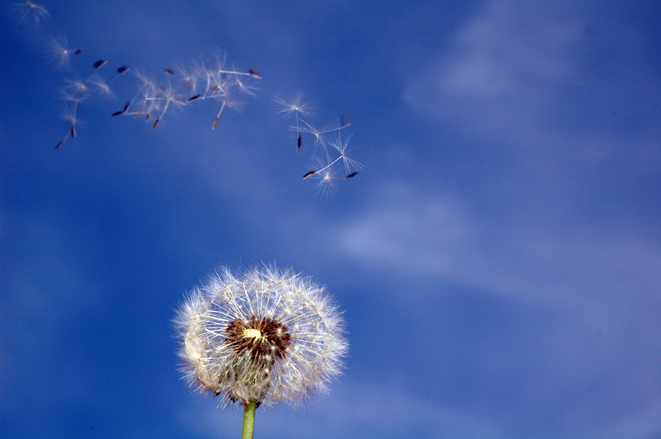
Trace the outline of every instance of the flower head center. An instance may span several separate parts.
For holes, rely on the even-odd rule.
[[[226,335],[225,342],[238,356],[247,355],[254,361],[264,361],[271,362],[277,359],[284,358],[288,347],[291,343],[291,335],[285,325],[277,320],[270,318],[260,318],[253,316],[250,320],[236,319],[229,323],[226,327],[224,331]]]

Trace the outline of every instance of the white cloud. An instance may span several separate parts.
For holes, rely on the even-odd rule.
[[[619,133],[612,133],[606,119],[591,119],[591,113],[601,114],[600,102],[617,107],[624,86],[631,93],[630,84],[622,85],[622,77],[616,74],[611,85],[595,75],[581,55],[594,52],[594,41],[585,36],[596,19],[580,3],[565,2],[551,5],[525,5],[514,2],[490,2],[483,12],[465,24],[453,39],[454,44],[404,90],[403,99],[415,110],[460,127],[471,136],[483,139],[506,164],[494,163],[489,169],[494,178],[471,199],[460,201],[446,193],[426,195],[418,188],[408,189],[411,198],[372,205],[357,222],[345,226],[343,246],[359,263],[374,264],[409,273],[426,272],[432,276],[453,278],[499,294],[544,301],[559,301],[587,307],[598,295],[621,302],[632,290],[644,295],[661,287],[661,255],[642,231],[609,223],[610,219],[593,219],[583,211],[592,194],[602,192],[608,187],[648,187],[652,172],[646,162],[658,162],[658,154],[649,151],[648,133],[655,130],[645,117],[638,132],[626,134],[628,145],[623,148]],[[481,197],[494,197],[501,210],[498,214],[478,212],[471,205],[479,205]],[[567,84],[589,88],[595,81],[598,87],[573,103]],[[579,113],[584,110],[585,118],[573,122],[579,127],[573,132],[567,111]],[[620,38],[622,47],[635,48],[640,40]],[[608,23],[619,38],[625,33],[617,23]]]
[[[67,235],[65,224],[56,216],[13,213],[5,213],[3,221],[7,231],[3,239],[6,246],[2,250],[6,272],[3,282],[6,288],[3,292],[2,327],[0,331],[0,381],[10,395],[22,395],[15,398],[12,410],[22,411],[24,404],[32,404],[37,391],[41,400],[52,401],[77,400],[85,396],[94,386],[92,376],[79,361],[66,361],[69,357],[63,356],[62,347],[75,343],[69,331],[76,326],[75,319],[85,320],[80,316],[93,307],[98,307],[106,289],[81,269],[89,256],[76,240]]]
[[[31,316],[39,321],[40,325],[49,326],[64,318],[98,302],[103,290],[100,285],[95,284],[90,278],[79,271],[86,257],[84,249],[79,247],[75,240],[66,235],[67,226],[53,216],[27,216],[15,214],[8,221],[12,236],[11,254],[5,249],[8,265],[11,269],[7,280],[8,286],[8,293],[16,315]]]
[[[584,2],[565,2],[546,5],[536,4],[527,6],[516,2],[490,2],[483,12],[467,23],[451,40],[452,44],[437,56],[403,91],[403,100],[415,111],[456,125],[472,136],[518,150],[552,149],[563,152],[588,149],[608,153],[610,144],[647,139],[657,124],[644,108],[656,112],[655,102],[647,81],[657,81],[645,68],[644,40],[624,24],[611,20],[603,9],[595,10]],[[615,132],[615,127],[625,127],[622,133]],[[635,123],[627,120],[627,116],[635,119]]]
[[[495,134],[524,141],[531,141],[524,136],[537,131],[544,122],[540,119],[553,97],[553,91],[547,87],[574,74],[572,65],[567,56],[580,41],[582,23],[555,21],[550,17],[529,17],[518,7],[509,2],[494,2],[481,16],[469,23],[454,39],[455,44],[449,55],[440,59],[433,68],[409,86],[404,93],[404,100],[415,109],[441,116],[458,122],[466,129],[473,133],[491,136]]]
[[[487,420],[483,413],[473,413],[444,405],[438,397],[431,400],[416,395],[399,383],[346,383],[342,386],[338,386],[331,410],[326,414],[324,424],[340,426],[336,436],[351,437],[353,432],[369,431],[374,435],[388,436],[409,434],[416,437],[495,438],[505,437],[493,423]]]
[[[625,438],[632,438],[649,439],[658,438],[661,434],[661,400],[657,400],[651,404],[643,407],[637,412],[622,419],[618,419],[611,428],[605,428],[597,437],[610,439]]]
[[[346,254],[363,264],[375,264],[409,274],[420,273],[437,276],[447,275],[454,271],[465,246],[470,246],[475,237],[471,236],[473,227],[456,201],[444,194],[436,197],[423,198],[416,194],[415,187],[402,181],[389,181],[376,184],[379,193],[369,198],[374,200],[374,204],[367,205],[364,214],[351,219],[338,234],[341,238],[338,244]],[[383,192],[387,196],[380,196]]]
[[[578,222],[563,230],[550,227],[535,216],[516,222],[507,219],[482,216],[465,201],[461,202],[451,195],[442,193],[429,194],[401,182],[392,182],[392,190],[383,191],[383,182],[371,195],[361,214],[342,224],[334,235],[337,249],[359,265],[376,270],[386,270],[399,276],[424,276],[429,278],[453,280],[491,293],[544,303],[570,304],[574,307],[590,307],[608,297],[605,308],[617,307],[629,301],[632,292],[642,297],[661,288],[661,252],[646,240],[645,234],[613,226],[597,233],[592,224]],[[382,192],[388,193],[389,197],[379,196]]]
[[[400,385],[365,383],[344,383],[334,384],[330,396],[298,408],[280,407],[264,410],[258,408],[255,425],[256,437],[260,431],[267,431],[274,437],[306,438],[311,437],[328,438],[361,436],[378,437],[391,437],[408,434],[423,438],[444,436],[456,438],[505,438],[493,424],[487,421],[483,414],[471,413],[444,406],[437,401],[421,399]],[[195,399],[187,399],[186,405],[182,406],[177,416],[184,429],[211,436],[223,435],[230,436],[241,429],[241,407],[231,407],[224,410],[216,408],[212,399],[199,397]]]

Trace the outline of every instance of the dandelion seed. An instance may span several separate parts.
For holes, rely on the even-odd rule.
[[[256,70],[252,69],[249,69],[247,74],[257,79],[262,79],[262,77],[260,73]]]
[[[219,119],[226,105],[227,101],[224,99],[223,98],[222,104],[216,117],[214,121],[212,129],[215,129],[217,125]]]
[[[315,137],[315,144],[323,146],[326,146],[325,136],[330,133],[337,132],[348,127],[351,123],[350,121],[349,112],[345,112],[335,121],[325,126],[321,129],[316,128],[311,124],[305,121],[301,120],[301,121],[305,126],[302,130],[307,132],[311,134]]]
[[[73,49],[68,48],[66,38],[62,37],[59,39],[52,38],[50,52],[51,50],[52,55],[50,58],[50,62],[56,65],[56,68],[60,70],[70,65],[72,56],[77,55],[83,52],[83,48]]]
[[[113,96],[113,93],[111,89],[109,84],[104,80],[96,76],[92,76],[88,81],[90,85],[92,85],[97,91],[106,96]]]
[[[175,77],[175,74],[173,70],[169,68],[163,68],[164,73],[169,76]]]
[[[61,147],[66,141],[68,139],[68,135],[61,140],[60,141],[55,147],[55,149],[57,149]]]
[[[343,336],[342,322],[339,312],[330,302],[323,288],[291,272],[266,267],[247,271],[243,276],[236,277],[226,269],[211,278],[206,285],[195,289],[178,311],[175,320],[178,335],[182,343],[179,354],[183,361],[181,369],[190,386],[222,397],[223,405],[234,402],[246,406],[263,404],[269,406],[280,403],[296,405],[313,396],[327,392],[328,385],[340,372],[343,357],[347,350],[347,343]]]
[[[99,59],[94,63],[92,67],[94,72],[98,71],[101,68],[107,64],[107,60]]]
[[[116,79],[118,77],[123,75],[129,71],[131,71],[130,70],[129,66],[123,65],[118,68],[115,71],[114,75],[110,78],[109,83],[113,83]]]
[[[197,79],[195,73],[191,72],[185,67],[178,67],[178,76],[191,90],[194,94],[196,90],[196,83]]]
[[[79,121],[77,118],[77,114],[78,100],[71,100],[71,107],[68,112],[63,115],[63,119],[69,123],[69,126],[67,132],[63,138],[59,141],[55,147],[56,150],[61,147],[67,141],[69,137],[76,138],[77,134],[77,128]]]
[[[241,92],[246,94],[247,95],[251,96],[255,96],[255,87],[249,85],[237,78],[234,84]]]
[[[123,110],[116,112],[111,115],[112,117],[116,117],[118,116],[127,114],[128,110],[130,106],[130,101],[126,103],[123,109]]]
[[[285,116],[293,114],[295,118],[295,128],[297,136],[297,150],[299,150],[302,144],[302,139],[299,120],[301,116],[309,114],[308,103],[301,103],[302,95],[298,94],[293,100],[286,100],[276,96],[274,97],[276,104],[280,107],[279,112]]]
[[[321,174],[321,178],[317,183],[316,187],[319,193],[323,197],[329,197],[333,191],[334,187],[334,182],[342,177],[338,176],[327,171]]]
[[[335,137],[326,144],[319,154],[312,159],[315,166],[314,170],[307,173],[303,176],[304,180],[314,176],[317,181],[317,188],[322,195],[329,195],[333,189],[336,181],[341,180],[348,180],[354,178],[362,167],[360,163],[349,157],[349,143],[351,136],[342,136],[339,132]],[[331,155],[334,150],[339,154],[335,156]]]
[[[89,93],[89,89],[87,81],[79,80],[71,80],[66,82],[64,88],[65,95],[65,99],[69,101],[79,101],[87,97]]]
[[[146,100],[154,102],[164,102],[163,107],[160,114],[152,126],[153,130],[162,119],[170,107],[173,102],[180,105],[185,105],[187,101],[176,95],[174,89],[170,86],[160,85],[158,88],[158,93],[154,96],[145,98]],[[148,113],[148,118],[151,111],[151,107]]]
[[[90,75],[85,80],[79,79],[67,81],[63,87],[64,99],[70,103],[69,111],[64,117],[69,123],[69,129],[67,135],[56,145],[56,149],[62,146],[70,136],[72,138],[77,138],[77,126],[79,122],[77,116],[79,104],[90,96],[95,91],[99,92],[106,95],[111,96],[112,92],[108,84],[103,80],[95,75],[97,70],[107,62],[100,60],[94,64],[94,69]]]
[[[15,9],[20,16],[20,23],[22,24],[28,21],[31,21],[35,27],[38,27],[41,21],[50,18],[50,14],[46,8],[41,5],[34,3],[30,1],[26,1],[21,3],[15,3],[14,6]]]
[[[341,115],[340,118],[340,126],[337,130],[342,129],[348,127],[350,124],[351,126],[350,116],[348,111],[347,111]]]
[[[349,157],[349,143],[351,136],[343,136],[339,135],[331,142],[331,146],[340,154],[338,159],[341,160],[345,170],[348,174],[352,174],[353,170],[357,170],[362,169],[362,165],[358,162]]]

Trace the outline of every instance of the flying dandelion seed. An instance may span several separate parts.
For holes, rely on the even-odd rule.
[[[34,3],[30,1],[24,1],[26,2],[15,3],[14,7],[16,11],[20,17],[20,21],[21,25],[27,22],[31,22],[35,27],[38,27],[42,21],[48,19],[51,15],[47,9],[41,5]]]
[[[72,49],[68,47],[66,37],[62,37],[58,39],[52,38],[50,49],[51,55],[49,59],[50,63],[54,64],[58,70],[62,70],[70,66],[72,56],[81,54],[84,50],[81,48]]]
[[[302,95],[298,94],[294,99],[286,100],[277,96],[274,97],[275,101],[279,108],[277,112],[281,113],[285,118],[293,113],[295,120],[295,128],[297,139],[296,149],[299,150],[302,145],[302,140],[300,124],[301,116],[307,116],[309,113],[308,103],[302,103]]]
[[[128,110],[130,106],[130,101],[126,103],[123,109],[112,114],[111,117],[116,117],[122,115],[127,114]]]
[[[252,69],[248,69],[247,74],[252,77],[258,79],[262,79],[261,73],[256,70]]]
[[[213,121],[212,128],[216,128],[225,109],[234,106],[237,102],[237,95],[244,95],[255,96],[254,87],[241,77],[261,79],[261,76],[257,70],[251,69],[244,71],[239,69],[225,67],[225,59],[216,56],[210,67],[203,63],[192,68],[183,66],[176,69],[166,67],[162,68],[163,74],[171,79],[167,86],[163,85],[156,85],[155,81],[139,72],[134,73],[141,84],[140,91],[140,99],[133,99],[129,108],[111,113],[113,117],[127,115],[135,117],[143,116],[149,121],[152,115],[158,115],[152,125],[152,130],[159,124],[172,105],[184,106],[190,103],[210,99],[217,101],[219,106],[216,116]],[[118,75],[128,70],[128,66],[123,66],[118,69]]]
[[[58,143],[55,148],[60,148],[68,139],[77,137],[77,125],[79,124],[78,113],[80,107],[80,103],[87,100],[96,95],[112,97],[113,93],[108,82],[98,76],[98,71],[108,62],[103,59],[98,59],[92,66],[90,72],[85,79],[71,79],[66,81],[62,89],[64,99],[67,103],[69,108],[64,118],[69,124],[68,132]],[[70,53],[75,54],[81,49],[77,49]]]
[[[322,154],[318,155],[313,161],[317,164],[316,168],[303,175],[303,179],[307,179],[314,176],[318,181],[317,188],[322,195],[330,195],[333,189],[334,183],[340,180],[348,180],[354,178],[362,168],[361,164],[349,156],[349,143],[351,136],[342,136],[339,132],[332,140],[328,142],[331,148],[324,149]],[[336,151],[337,156],[332,160],[331,152]]]
[[[158,92],[155,96],[147,98],[157,102],[159,101],[163,103],[161,113],[152,125],[153,130],[162,119],[170,107],[172,103],[180,105],[186,105],[187,101],[176,94],[175,89],[171,86],[162,85],[158,87]]]
[[[96,72],[98,70],[107,64],[107,60],[101,59],[99,59],[93,64],[92,69],[92,73]]]
[[[305,121],[301,121],[305,126],[302,130],[309,133],[313,135],[315,139],[315,144],[325,145],[325,136],[330,133],[337,132],[341,130],[346,128],[351,125],[349,112],[347,111],[341,115],[338,119],[334,121],[320,129]]]
[[[329,193],[334,181],[353,179],[363,166],[348,155],[348,146],[351,136],[342,135],[343,131],[351,125],[349,112],[345,112],[332,122],[319,129],[306,118],[310,114],[309,103],[303,103],[301,93],[294,98],[286,99],[274,95],[274,100],[277,106],[277,111],[285,117],[293,117],[296,124],[290,128],[296,131],[296,147],[297,151],[301,148],[303,141],[302,133],[311,135],[314,139],[312,143],[314,147],[311,160],[314,166],[302,176],[304,180],[313,177],[319,181],[318,186],[321,192]],[[338,171],[340,166],[344,166],[344,172]]]
[[[80,121],[78,114],[91,98],[102,97],[115,97],[114,83],[117,78],[131,71],[138,82],[135,93],[120,110],[109,113],[112,118],[123,116],[141,118],[150,123],[152,130],[159,126],[166,114],[170,114],[175,107],[180,108],[209,100],[214,101],[216,114],[211,125],[215,130],[227,108],[236,109],[242,105],[242,96],[256,96],[255,80],[262,80],[259,70],[239,68],[226,61],[226,54],[215,53],[211,57],[191,64],[160,68],[160,72],[167,80],[164,86],[162,80],[154,79],[127,65],[120,65],[108,75],[103,75],[99,72],[108,64],[107,58],[97,58],[86,74],[81,75],[74,70],[72,76],[66,77],[62,89],[67,108],[64,118],[67,123],[67,132],[57,144],[56,148],[63,146],[68,140],[77,138]],[[285,116],[293,117],[297,151],[306,145],[311,145],[313,166],[303,175],[303,179],[319,180],[327,188],[331,181],[351,179],[357,175],[360,165],[346,155],[346,142],[333,140],[333,136],[338,135],[351,124],[349,113],[345,112],[330,123],[319,128],[307,119],[310,114],[309,104],[298,94],[293,99],[274,98],[279,107],[278,112]],[[72,59],[84,52],[82,48],[68,46],[66,36],[55,38],[51,36],[49,62],[59,70],[71,70]],[[24,23],[31,21],[37,26],[51,15],[45,7],[32,1],[21,1],[13,3],[22,27]],[[344,164],[344,172],[337,169]]]

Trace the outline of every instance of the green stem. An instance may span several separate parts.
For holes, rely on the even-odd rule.
[[[242,439],[253,439],[254,424],[256,405],[256,400],[251,400],[244,408],[243,424],[242,433]]]

